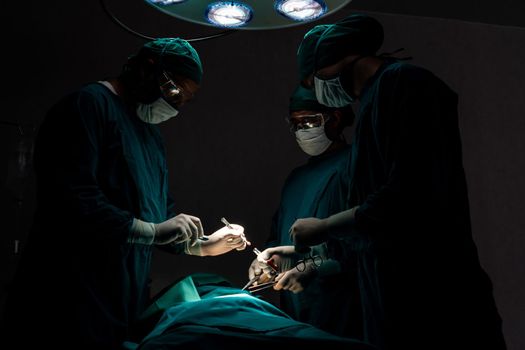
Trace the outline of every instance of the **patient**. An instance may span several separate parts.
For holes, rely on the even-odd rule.
[[[314,346],[328,346],[333,349],[370,350],[374,347],[359,341],[335,336],[307,324],[296,321],[271,304],[247,292],[233,286],[221,276],[210,274],[195,274],[184,278],[161,292],[143,315],[143,325],[149,327],[149,332],[140,343],[126,343],[127,349],[167,349],[188,346],[200,349],[218,349],[245,346],[250,349],[267,349],[273,346],[302,346],[310,348]]]

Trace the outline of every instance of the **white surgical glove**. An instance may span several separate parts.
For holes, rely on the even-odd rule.
[[[263,270],[266,274],[271,274],[273,270],[268,264],[268,261],[271,260],[277,267],[279,272],[287,271],[296,265],[294,264],[301,258],[296,252],[294,246],[279,246],[277,247],[267,248],[258,255],[257,259],[259,264],[259,268]]]
[[[195,245],[198,239],[203,237],[203,228],[200,219],[194,216],[184,214],[180,214],[159,224],[148,223],[138,219],[134,219],[131,230],[131,236],[130,241],[134,243],[145,244],[151,245],[152,244],[164,245],[169,244],[176,244],[188,241],[189,246]]]
[[[226,253],[234,249],[239,250],[245,249],[247,245],[252,245],[246,238],[244,234],[244,229],[241,225],[231,224],[232,229],[225,226],[211,234],[207,236],[208,240],[198,240],[194,246],[188,245],[185,253],[192,255],[207,256],[214,256]]]
[[[293,268],[287,271],[280,273],[276,278],[277,283],[273,286],[274,290],[288,290],[296,294],[303,291],[316,276],[317,276],[318,272],[316,267],[313,261],[306,261],[305,271],[300,271],[296,268]]]

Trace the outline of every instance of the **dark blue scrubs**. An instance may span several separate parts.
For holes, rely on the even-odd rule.
[[[463,166],[457,107],[458,97],[448,86],[429,71],[406,63],[387,61],[366,84],[361,93],[360,108],[354,141],[350,190],[351,205],[361,205],[356,214],[355,225],[357,232],[370,241],[375,255],[365,259],[365,266],[359,266],[361,283],[370,287],[361,294],[367,298],[362,306],[377,310],[384,310],[384,315],[375,314],[378,320],[383,339],[388,348],[442,349],[446,348],[471,349],[480,348],[505,349],[501,328],[501,320],[496,309],[490,280],[480,265],[476,247],[472,239],[466,181]],[[366,339],[375,344],[377,339],[373,336]]]
[[[271,235],[268,241],[268,246],[293,245],[289,237],[289,230],[296,219],[310,217],[325,218],[348,208],[349,165],[351,152],[351,146],[346,146],[332,154],[311,157],[306,164],[293,170],[283,186],[280,205],[273,219]],[[297,294],[286,291],[282,292],[281,303],[281,308],[297,320],[309,323],[336,335],[359,337],[361,311],[356,304],[356,295],[349,286],[354,285],[356,279],[349,270],[345,273],[316,279],[302,292]],[[315,251],[332,257],[332,250],[336,250],[340,243],[337,239],[313,248]]]
[[[37,209],[34,226],[28,240],[9,301],[8,319],[14,333],[35,334],[33,338],[18,338],[30,342],[40,338],[46,344],[68,345],[72,348],[118,348],[123,340],[132,337],[132,326],[149,301],[149,277],[152,246],[128,243],[133,218],[156,223],[166,220],[169,216],[168,180],[165,153],[159,130],[156,126],[142,122],[131,108],[104,86],[97,83],[89,85],[62,100],[51,109],[40,129],[35,150],[35,167],[37,178]]]

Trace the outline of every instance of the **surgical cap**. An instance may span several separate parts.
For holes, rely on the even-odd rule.
[[[299,46],[297,53],[298,66],[299,70],[299,76],[300,80],[306,79],[309,75],[313,73],[315,68],[314,65],[314,53],[317,42],[319,38],[323,33],[331,25],[317,25],[305,34],[303,39]]]
[[[289,109],[290,113],[292,112],[305,110],[312,111],[327,111],[334,109],[323,105],[318,102],[316,96],[314,89],[309,89],[299,86],[294,92],[290,98]]]
[[[363,14],[356,14],[345,18],[333,24],[322,34],[317,43],[315,51],[315,71],[336,63],[351,54],[364,55],[374,55],[381,46],[384,38],[383,28],[381,24],[375,19]]]
[[[189,78],[197,83],[201,82],[203,71],[201,62],[197,52],[186,40],[179,38],[159,38],[145,44],[139,51],[138,56],[152,58],[160,64],[161,68],[178,75]]]

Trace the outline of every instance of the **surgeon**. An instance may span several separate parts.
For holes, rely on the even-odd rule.
[[[235,249],[242,250],[248,245],[241,226],[226,227],[206,236],[201,221],[193,215],[173,213],[173,203],[168,193],[168,174],[164,147],[157,124],[178,116],[180,108],[191,100],[198,89],[203,72],[201,62],[195,49],[183,39],[162,38],[147,43],[127,61],[119,77],[89,84],[58,102],[48,113],[39,131],[35,154],[38,205],[35,221],[9,299],[6,323],[15,348],[25,348],[39,344],[56,348],[85,349],[119,349],[123,341],[135,337],[132,331],[149,300],[149,279],[152,250],[154,246],[175,252],[201,256],[222,254]]]
[[[356,235],[370,240],[374,246],[376,270],[358,273],[369,281],[377,280],[375,306],[384,311],[384,320],[378,319],[384,337],[380,347],[387,349],[478,349],[505,349],[501,328],[501,320],[494,302],[490,279],[480,266],[476,247],[472,238],[466,182],[463,166],[457,107],[458,97],[444,82],[428,70],[394,59],[375,55],[383,40],[383,29],[380,23],[367,15],[352,15],[334,24],[320,36],[313,52],[316,67],[304,84],[313,88],[320,103],[333,108],[346,106],[359,102],[358,120],[355,131],[350,180],[350,209],[323,219],[313,217],[296,220],[291,229],[291,237],[297,247],[314,246],[335,237]]]
[[[289,229],[297,218],[310,217],[324,218],[348,208],[347,203],[351,146],[347,144],[343,136],[343,130],[353,124],[354,116],[351,106],[340,108],[331,108],[318,103],[314,91],[299,86],[290,98],[288,124],[298,145],[309,157],[307,163],[293,170],[287,178],[282,190],[280,205],[274,216],[270,234],[267,243],[268,248],[253,261],[249,271],[250,279],[264,271],[269,272],[266,260],[272,259],[281,270],[274,289],[283,291],[280,305],[282,309],[297,320],[308,323],[337,335],[356,338],[359,333],[361,320],[361,311],[358,307],[357,296],[347,293],[349,281],[357,279],[344,274],[337,261],[330,258],[331,254],[324,243],[314,246],[309,254],[305,255],[295,252],[294,247],[289,235]],[[336,239],[331,245],[332,250],[337,248],[338,243]]]

